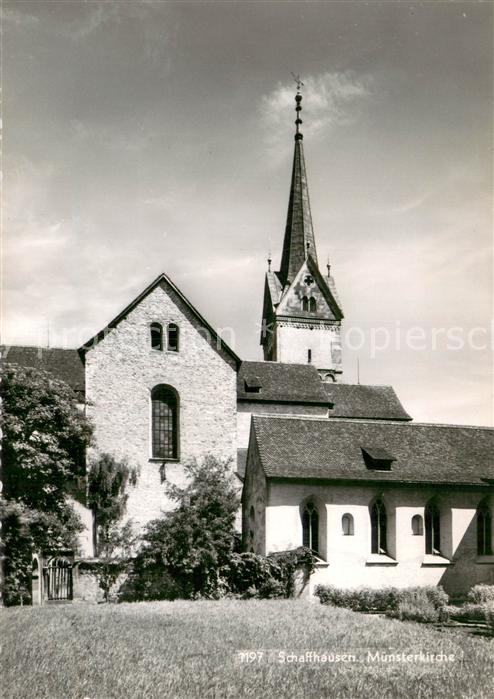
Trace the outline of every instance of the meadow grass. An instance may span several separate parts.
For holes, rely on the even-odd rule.
[[[1,694],[3,698],[97,699],[137,697],[319,697],[366,699],[393,697],[419,698],[494,697],[494,644],[491,640],[442,631],[412,623],[371,616],[300,600],[224,600],[192,602],[183,601],[94,606],[78,604],[37,608],[11,608],[0,611],[2,644],[1,665]],[[367,659],[367,650],[388,653],[453,653],[455,661],[434,664],[423,662],[374,662]],[[318,653],[356,654],[357,662],[309,663],[280,663],[279,651],[301,654],[311,650]],[[265,651],[259,661],[242,662],[239,650]]]

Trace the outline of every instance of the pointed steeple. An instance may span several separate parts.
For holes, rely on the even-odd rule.
[[[313,230],[303,147],[303,135],[299,128],[303,121],[300,117],[302,96],[298,90],[295,98],[297,118],[295,122],[296,126],[294,154],[288,211],[281,263],[280,275],[283,286],[292,281],[309,253],[317,265],[317,255]]]

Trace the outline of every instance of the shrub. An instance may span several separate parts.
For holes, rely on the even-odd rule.
[[[485,622],[489,630],[494,633],[494,601],[488,601],[481,603],[476,603],[468,602],[460,606],[449,606],[444,609],[450,618],[456,621],[469,622]]]
[[[457,621],[479,621],[484,619],[484,609],[483,605],[475,603],[466,603],[460,606],[447,606],[445,610],[450,618]]]
[[[431,623],[439,621],[440,615],[439,611],[427,598],[417,596],[416,599],[404,600],[399,602],[396,610],[389,610],[387,613],[388,616],[402,620],[413,621],[425,623]]]
[[[307,576],[314,568],[314,559],[309,549],[302,547],[291,551],[272,554],[266,557],[251,553],[233,553],[227,563],[220,570],[220,576],[225,582],[230,593],[246,598],[254,597],[265,598],[281,597],[288,598],[293,596],[295,591],[295,583],[294,578],[297,570],[303,569]]]
[[[389,587],[377,589],[362,587],[354,589],[342,589],[331,586],[318,585],[313,593],[319,598],[322,604],[331,604],[335,606],[345,607],[357,611],[396,612],[400,604],[419,605],[430,605],[432,609],[441,612],[449,601],[448,596],[441,587],[428,586],[424,587],[397,588]]]
[[[494,601],[489,601],[484,604],[484,616],[487,627],[490,634],[494,636]]]
[[[476,604],[482,604],[490,602],[494,603],[494,585],[484,584],[479,584],[472,587],[467,596],[467,601]]]

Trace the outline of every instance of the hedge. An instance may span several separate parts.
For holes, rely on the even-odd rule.
[[[442,587],[431,586],[402,588],[386,587],[378,589],[363,587],[352,589],[344,589],[320,585],[315,588],[314,594],[319,598],[321,603],[341,607],[345,607],[355,611],[372,612],[393,612],[398,613],[401,604],[402,613],[406,611],[405,605],[419,605],[425,613],[431,609],[441,611],[448,603],[449,599]]]

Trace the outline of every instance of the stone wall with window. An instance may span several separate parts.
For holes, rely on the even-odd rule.
[[[493,513],[494,498],[479,490],[432,487],[390,486],[381,487],[355,484],[341,485],[324,485],[308,481],[297,483],[269,480],[269,497],[265,510],[265,553],[299,547],[304,541],[304,509],[309,502],[317,507],[319,526],[317,555],[320,561],[311,579],[311,589],[317,584],[329,584],[342,587],[374,586],[443,585],[450,594],[461,594],[478,582],[494,583],[494,558],[492,550],[492,529],[487,536],[483,527],[483,542],[490,534],[491,540],[480,546],[478,508]],[[372,508],[378,502],[386,519],[380,531],[380,551],[373,550],[373,525]],[[426,517],[426,509],[432,503],[438,516]],[[429,540],[434,538],[434,547],[430,549]],[[487,517],[487,523],[492,528],[492,518]]]
[[[183,463],[195,457],[199,459],[209,452],[221,459],[231,459],[234,470],[236,454],[236,369],[234,359],[222,349],[218,349],[216,342],[187,306],[163,284],[156,287],[123,319],[86,353],[86,382],[87,412],[94,424],[97,448],[121,458],[126,456],[131,464],[139,467],[138,486],[129,489],[127,515],[140,527],[173,505],[165,497],[163,478],[179,483],[183,478]],[[153,454],[152,412],[152,392],[158,385],[174,392],[177,398],[175,455],[170,451]],[[162,434],[172,428],[162,408]]]

